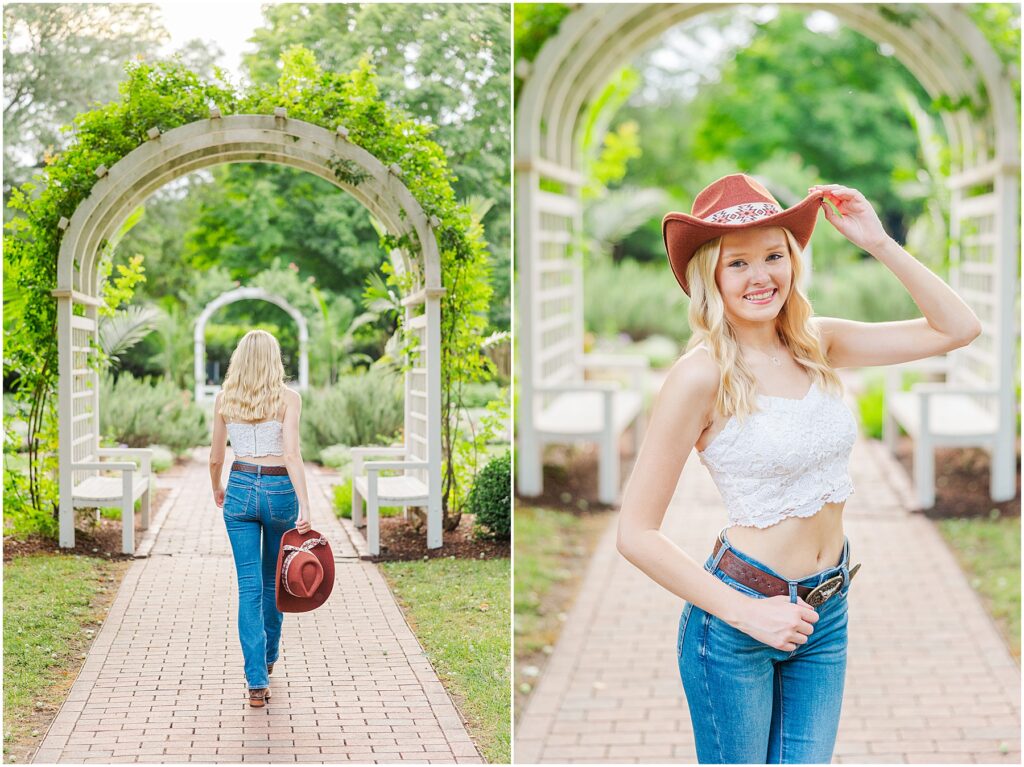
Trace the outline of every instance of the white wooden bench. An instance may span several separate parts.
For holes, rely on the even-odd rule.
[[[887,368],[883,436],[884,442],[890,450],[895,450],[899,426],[914,440],[913,479],[919,508],[928,509],[935,505],[935,483],[934,452],[937,447],[979,447],[987,450],[991,456],[990,497],[997,502],[1011,499],[1016,495],[1015,452],[1000,456],[998,445],[1006,442],[1006,431],[1013,435],[1015,428],[1012,416],[1001,423],[995,403],[999,398],[999,391],[996,387],[958,386],[952,383],[928,382],[914,384],[909,391],[902,391],[903,372],[916,369],[931,373],[944,372],[952,378],[947,365],[915,366],[911,364]]]
[[[150,519],[151,450],[140,448],[98,448],[98,458],[123,458],[138,459],[138,464],[131,460],[123,461],[75,461],[70,468],[73,473],[84,472],[86,476],[73,484],[73,508],[100,508],[110,506],[120,506],[122,514],[122,553],[134,554],[135,548],[134,531],[134,514],[135,502],[141,498],[141,527],[148,530]],[[103,476],[98,472],[119,472],[120,476]]]
[[[1016,208],[1002,217],[996,192],[999,181],[974,173],[952,178],[950,286],[974,309],[982,324],[982,335],[969,345],[943,356],[887,368],[883,438],[888,448],[894,449],[900,426],[914,441],[913,472],[918,506],[924,510],[935,505],[934,449],[938,447],[981,447],[991,455],[990,498],[996,502],[1011,500],[1016,494],[1017,354],[1019,327],[1016,292],[1019,283],[1016,246],[1000,252],[997,232],[1002,225],[1009,242],[1015,242]],[[903,374],[910,369],[944,377],[945,381],[919,383],[902,392]],[[993,165],[986,173],[998,171]]]
[[[611,505],[618,497],[620,480],[618,445],[620,436],[633,424],[637,446],[642,432],[646,359],[636,355],[584,355],[583,276],[579,239],[582,225],[581,202],[573,192],[585,182],[576,172],[556,168],[535,158],[530,165],[517,165],[520,180],[532,189],[539,186],[542,177],[563,186],[563,192],[541,190],[528,194],[529,206],[517,212],[519,267],[519,325],[520,394],[516,427],[518,446],[516,460],[518,493],[529,498],[543,493],[543,453],[546,445],[555,443],[596,442],[599,447],[598,500]],[[628,385],[587,379],[589,372],[618,369],[628,372]]]
[[[409,506],[426,506],[429,499],[429,489],[426,482],[410,473],[405,473],[400,476],[381,476],[380,472],[390,470],[400,470],[404,472],[425,471],[428,467],[428,461],[408,460],[406,453],[406,447],[362,447],[352,449],[352,520],[357,527],[363,527],[364,501],[366,505],[366,535],[368,552],[373,556],[378,556],[380,551],[379,510],[381,506],[405,506],[407,516]],[[378,461],[366,461],[371,457],[391,457],[396,460]]]
[[[58,320],[60,371],[59,421],[60,425],[59,456],[59,543],[61,547],[75,547],[74,509],[120,506],[122,513],[122,552],[134,555],[134,503],[141,498],[142,527],[147,530],[150,519],[150,488],[152,451],[144,448],[100,448],[99,385],[93,358],[96,353],[97,312],[102,303],[99,299],[76,294],[76,300],[86,306],[85,316],[74,314],[71,301],[58,300]],[[54,291],[59,298],[66,298],[62,291]],[[107,476],[100,472],[112,472],[120,476]]]
[[[405,349],[411,360],[404,378],[404,444],[396,446],[368,446],[352,448],[352,519],[357,528],[364,525],[364,501],[366,506],[366,533],[368,554],[375,557],[380,554],[380,506],[403,506],[407,512],[410,506],[425,507],[427,520],[427,549],[440,548],[443,542],[441,494],[440,347],[440,298],[443,290],[419,291],[403,300],[405,311],[404,328],[412,343]],[[383,471],[401,471],[401,476],[381,476]],[[375,456],[390,460],[366,460]]]
[[[598,500],[609,505],[616,501],[620,486],[619,440],[632,425],[634,448],[638,447],[643,432],[644,380],[648,367],[643,357],[623,355],[583,355],[583,367],[587,370],[627,370],[630,374],[630,388],[624,388],[616,382],[591,380],[573,384],[543,384],[533,387],[538,403],[533,421],[534,443],[536,447],[535,471],[542,471],[539,462],[546,444],[597,443],[599,452]]]

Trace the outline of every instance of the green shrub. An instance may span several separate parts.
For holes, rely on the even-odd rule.
[[[629,354],[639,354],[645,357],[652,368],[669,368],[682,355],[683,347],[670,338],[660,335],[651,335],[644,340],[631,345],[624,350]]]
[[[858,405],[863,433],[870,438],[878,440],[882,439],[884,411],[884,390],[885,384],[884,375],[870,375],[865,378],[866,385],[864,391],[858,398]]]
[[[347,519],[352,519],[352,480],[349,478],[340,484],[334,486],[333,491],[333,501],[336,517]],[[380,517],[392,517],[397,516],[403,511],[402,507],[380,507]]]
[[[883,438],[885,381],[885,373],[881,370],[869,370],[864,372],[864,391],[858,396],[858,407],[863,434],[878,441]],[[904,391],[909,390],[913,384],[921,381],[923,377],[921,373],[913,371],[903,372],[902,387]]]
[[[689,301],[666,265],[643,264],[629,259],[616,264],[608,259],[600,259],[587,266],[584,275],[584,312],[586,329],[600,335],[614,335],[624,332],[636,340],[655,334],[666,335],[684,345],[690,334],[687,315]]]
[[[204,411],[193,403],[191,393],[179,389],[171,382],[163,379],[137,378],[123,372],[115,382],[110,375],[102,375],[100,387],[100,427],[103,437],[131,447],[149,447],[155,444],[163,445],[179,454],[195,446],[208,443],[209,435]]]
[[[476,524],[487,529],[493,537],[505,539],[510,538],[511,516],[511,452],[507,451],[501,455],[491,460],[478,475],[469,495],[468,502],[468,511],[476,515]]]
[[[343,377],[332,387],[309,390],[303,397],[303,411],[301,421],[302,450],[305,458],[324,462],[321,453],[324,448],[341,444],[355,446],[393,442],[404,425],[404,394],[403,381],[400,376],[382,369],[371,368],[368,372]]]
[[[466,384],[463,388],[462,395],[462,403],[465,408],[485,408],[492,400],[499,399],[502,395],[502,387],[497,381],[490,381],[488,382]]]
[[[920,316],[920,312],[906,289],[886,267],[874,259],[869,259],[840,265],[831,269],[813,272],[809,292],[815,314],[869,322],[880,322],[915,318]]]
[[[345,472],[351,463],[351,447],[339,444],[324,448],[320,452],[320,459],[323,465],[340,472]]]
[[[152,472],[157,473],[162,472],[174,466],[175,456],[172,450],[162,445],[151,445],[149,446],[153,453],[151,461]]]
[[[27,467],[27,454],[4,454],[3,533],[21,539],[33,534],[37,534],[46,538],[57,538],[59,531],[58,519],[55,515],[55,509],[48,505],[38,509],[28,502],[29,490]],[[46,481],[53,486],[57,484],[49,476]]]

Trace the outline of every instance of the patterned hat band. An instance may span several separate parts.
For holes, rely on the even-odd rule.
[[[709,222],[731,224],[742,224],[767,218],[778,214],[782,212],[781,208],[773,203],[765,202],[744,203],[719,210],[702,219]]]
[[[289,586],[288,577],[288,572],[293,559],[300,553],[311,553],[311,549],[319,545],[327,545],[326,539],[322,536],[317,538],[307,540],[300,546],[286,545],[282,548],[288,553],[284,559],[281,575],[282,584],[287,593],[296,596],[302,597],[302,595],[295,594]],[[314,563],[319,564],[319,561],[314,558]]]

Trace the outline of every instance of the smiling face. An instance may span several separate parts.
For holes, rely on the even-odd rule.
[[[722,238],[720,255],[715,272],[716,283],[724,303],[726,315],[733,324],[760,323],[774,320],[781,310],[790,292],[793,271],[789,249],[784,231],[778,227],[756,227],[726,234]]]

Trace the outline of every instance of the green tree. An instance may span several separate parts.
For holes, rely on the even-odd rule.
[[[903,230],[905,217],[920,213],[919,205],[912,208],[898,196],[891,181],[895,167],[915,163],[918,141],[899,94],[909,90],[923,103],[930,103],[925,90],[896,59],[881,55],[877,43],[843,26],[832,33],[814,33],[805,26],[805,14],[783,10],[772,21],[759,25],[753,41],[722,69],[720,84],[703,89],[697,100],[702,117],[695,136],[694,153],[701,157],[730,157],[741,170],[750,170],[777,152],[796,152],[806,165],[816,167],[822,179],[844,184],[844,179],[856,179],[857,187],[885,213],[890,230]]]
[[[167,32],[159,21],[157,7],[150,4],[72,4],[6,3],[3,10],[4,44],[3,69],[4,109],[4,166],[3,177],[5,201],[12,187],[28,180],[34,171],[43,167],[45,156],[61,150],[67,141],[60,129],[71,122],[75,115],[93,104],[109,101],[116,97],[125,61],[152,54],[167,38]]]
[[[519,72],[520,62],[528,64],[533,62],[545,42],[556,34],[563,19],[572,12],[573,8],[567,3],[514,3],[514,19],[515,59],[517,74],[515,84],[516,97],[520,92],[523,80]]]
[[[367,276],[380,266],[386,255],[381,249],[367,212],[357,201],[326,180],[296,169],[268,164],[231,164],[213,169],[214,182],[195,190],[198,213],[191,222],[184,239],[183,259],[189,268],[202,271],[215,264],[225,267],[235,280],[272,267],[275,261],[295,264],[303,274],[315,275],[318,286],[357,300]]]
[[[509,112],[509,22],[507,5],[482,4],[287,4],[265,6],[266,24],[252,35],[257,50],[244,59],[254,83],[275,83],[280,74],[278,63],[281,53],[297,43],[313,51],[324,69],[348,72],[365,56],[377,73],[382,99],[433,128],[432,138],[444,148],[456,179],[453,185],[457,198],[486,197],[496,201],[484,221],[484,235],[489,244],[495,295],[487,314],[492,326],[502,330],[510,327],[510,207],[509,160],[511,143]],[[355,202],[341,202],[339,208],[355,212]]]

